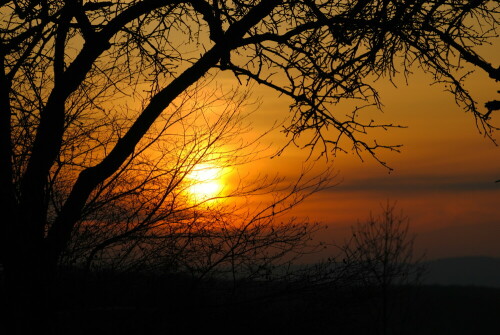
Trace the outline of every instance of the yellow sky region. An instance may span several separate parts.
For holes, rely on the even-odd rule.
[[[379,204],[388,201],[398,201],[398,207],[410,216],[412,228],[420,237],[419,250],[427,250],[428,258],[469,255],[489,255],[500,256],[500,183],[495,183],[500,177],[500,147],[479,133],[472,115],[465,113],[455,104],[453,96],[440,84],[432,85],[432,78],[417,71],[410,79],[408,87],[399,79],[397,89],[382,79],[374,85],[379,89],[384,107],[384,113],[371,111],[373,118],[381,122],[386,121],[407,126],[407,128],[372,133],[379,143],[402,144],[401,153],[379,151],[379,157],[394,169],[391,173],[367,155],[363,161],[351,153],[339,155],[333,163],[339,174],[337,178],[339,185],[330,190],[318,193],[295,209],[291,214],[308,217],[314,221],[321,221],[330,227],[319,237],[328,240],[346,235],[349,226],[367,217],[370,212],[379,210]],[[280,157],[257,162],[251,166],[251,170],[257,172],[277,171],[291,178],[300,174],[302,160],[307,157],[308,151],[290,148]],[[263,129],[276,119],[281,120],[287,115],[289,101],[279,98],[277,94],[257,87],[254,94],[262,96],[262,106],[253,119],[258,130]],[[467,86],[482,108],[485,101],[498,99],[498,85],[486,76],[478,73],[468,79]],[[283,135],[277,131],[270,134],[267,140],[277,148],[285,142]],[[491,120],[494,125],[500,126],[500,116],[498,111]],[[490,53],[494,65],[500,63],[499,57]],[[499,139],[498,131],[494,136]]]

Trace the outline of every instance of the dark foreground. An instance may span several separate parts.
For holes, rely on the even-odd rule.
[[[55,306],[51,322],[52,334],[186,334],[207,333],[213,330],[217,334],[284,334],[289,333],[314,334],[454,334],[496,334],[499,328],[498,321],[500,314],[500,289],[475,287],[443,286],[409,286],[393,288],[386,295],[387,316],[383,317],[384,301],[381,289],[365,287],[333,287],[329,285],[309,285],[304,282],[265,282],[195,281],[179,276],[161,276],[100,273],[84,277],[73,273],[61,277],[58,286],[58,293],[52,301]]]

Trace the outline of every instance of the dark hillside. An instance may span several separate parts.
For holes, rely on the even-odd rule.
[[[430,261],[425,263],[427,271],[424,281],[426,284],[451,285],[478,286],[495,287],[500,288],[500,259],[489,257],[459,257],[457,258],[449,258]]]
[[[466,286],[425,286],[421,288],[417,307],[421,316],[420,323],[422,328],[420,334],[453,335],[494,334],[498,334],[500,329],[499,321],[500,315],[500,289],[493,288]]]
[[[216,334],[284,334],[289,333],[312,334],[381,334],[380,303],[380,292],[377,288],[316,286],[311,286],[298,282],[242,282],[214,281],[196,282],[185,276],[158,276],[141,274],[105,273],[86,275],[73,271],[61,276],[59,283],[60,294],[54,301],[56,308],[52,321],[54,334],[123,334],[175,334],[208,333],[213,330]],[[426,285],[419,287],[395,287],[389,293],[389,314],[386,334],[423,335],[457,335],[496,334],[498,330],[498,318],[500,314],[500,289],[493,288]]]

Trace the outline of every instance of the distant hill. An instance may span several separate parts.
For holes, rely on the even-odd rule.
[[[491,257],[500,257],[500,222],[490,222],[474,224],[456,224],[417,233],[415,244],[415,256],[423,253],[434,259],[438,259],[452,257],[457,257],[454,255],[481,255]]]
[[[474,256],[476,257],[466,257],[448,258],[429,261],[424,263],[427,269],[423,282],[424,284],[435,285],[450,285],[473,286],[495,287],[500,289],[500,258]]]

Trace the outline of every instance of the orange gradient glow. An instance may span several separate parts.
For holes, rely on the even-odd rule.
[[[402,125],[406,127],[384,131],[371,131],[367,136],[385,144],[401,144],[400,152],[379,150],[378,157],[394,170],[388,170],[365,153],[362,160],[351,151],[331,158],[338,173],[335,187],[318,193],[291,210],[290,217],[306,217],[310,220],[320,222],[329,228],[318,233],[317,239],[326,243],[339,242],[350,236],[350,226],[364,220],[372,212],[377,212],[382,204],[388,201],[397,201],[398,206],[410,219],[411,229],[416,235],[416,254],[425,252],[427,259],[476,255],[500,257],[500,205],[500,181],[500,159],[499,131],[492,133],[497,145],[487,137],[472,116],[455,103],[454,98],[443,85],[433,83],[433,77],[414,68],[415,72],[406,83],[405,77],[396,77],[393,84],[382,79],[374,83],[382,98],[383,112],[374,109],[365,109],[366,117],[384,123]],[[292,181],[300,173],[302,163],[311,153],[306,149],[289,145],[282,155],[258,161],[248,167],[249,173],[278,172]],[[265,130],[270,120],[282,120],[288,117],[290,102],[276,93],[259,86],[254,89],[255,94],[262,97],[262,104],[252,120],[255,130]],[[498,85],[485,74],[478,71],[468,76],[465,84],[483,112],[485,103],[498,98]],[[265,140],[278,150],[288,139],[278,129],[268,134]],[[495,64],[500,64],[497,42],[485,51],[485,57]],[[500,120],[500,113],[491,113],[491,123],[498,127]],[[340,105],[331,111],[341,115],[351,110]],[[316,261],[331,254],[311,255]],[[316,165],[327,164],[332,161],[318,159]]]

